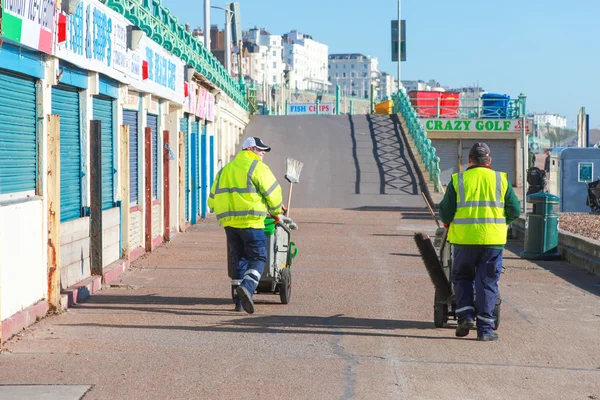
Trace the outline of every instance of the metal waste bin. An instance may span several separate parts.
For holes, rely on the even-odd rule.
[[[532,212],[526,214],[526,226],[524,250],[520,255],[523,258],[528,259],[551,260],[556,260],[561,258],[558,248],[558,229],[559,215],[554,208],[558,206],[561,199],[557,196],[545,193],[537,193],[527,196],[527,202],[534,205]]]

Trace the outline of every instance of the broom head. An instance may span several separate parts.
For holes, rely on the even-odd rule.
[[[291,183],[299,183],[300,174],[303,166],[303,163],[296,160],[292,158],[286,157],[286,172],[285,176],[286,180]]]
[[[437,299],[441,301],[448,301],[452,295],[452,290],[451,285],[443,269],[429,236],[423,233],[415,233],[414,238],[416,244],[425,265],[427,271],[434,286]]]

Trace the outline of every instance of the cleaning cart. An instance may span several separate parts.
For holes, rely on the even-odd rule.
[[[297,229],[296,223],[290,218],[282,216],[279,223],[275,224],[275,220],[271,218],[265,219],[265,232],[267,239],[267,261],[256,291],[257,294],[279,294],[282,304],[287,304],[291,301],[292,278],[291,264],[298,254],[298,250],[295,244],[291,239],[291,231]],[[228,253],[228,275],[233,280],[234,274],[229,257],[229,250]],[[234,299],[235,292],[232,288],[232,299]]]
[[[292,263],[299,253],[295,243],[291,239],[291,235],[292,231],[298,229],[297,225],[289,216],[291,205],[291,199],[293,184],[299,182],[300,174],[304,164],[291,158],[286,158],[286,173],[285,178],[290,184],[286,215],[279,215],[279,221],[276,223],[274,218],[266,218],[264,231],[267,238],[267,260],[256,290],[256,294],[279,294],[280,298],[282,304],[289,304],[292,292]],[[228,249],[228,274],[231,279],[234,279],[234,272],[231,264]],[[235,303],[236,294],[232,285],[232,298]]]
[[[414,238],[415,242],[422,257],[430,277],[435,288],[434,303],[434,327],[441,328],[451,319],[456,321],[456,301],[451,283],[452,269],[452,246],[448,241],[448,230],[441,226],[427,199],[423,196],[425,202],[428,207],[430,212],[438,227],[432,242],[428,235],[421,233],[415,233]],[[500,324],[500,312],[501,298],[499,294],[494,310],[494,315],[496,319],[494,330],[497,330]]]

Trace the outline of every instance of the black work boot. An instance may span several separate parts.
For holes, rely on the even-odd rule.
[[[466,318],[459,320],[457,328],[455,333],[457,337],[464,337],[468,335],[470,330],[474,327],[474,323],[473,319],[469,318]]]
[[[243,308],[247,313],[252,314],[254,313],[254,305],[251,293],[243,286],[239,286],[236,290],[236,292],[238,296],[242,303]]]
[[[499,340],[499,335],[495,332],[493,332],[488,335],[479,335],[478,333],[477,340],[480,341],[495,341]]]

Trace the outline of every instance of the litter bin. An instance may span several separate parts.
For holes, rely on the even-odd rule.
[[[482,118],[489,119],[504,119],[508,118],[508,109],[510,101],[510,96],[503,94],[486,93],[481,96],[482,104]]]
[[[526,214],[526,226],[524,251],[520,254],[521,258],[529,259],[548,260],[556,260],[562,258],[558,250],[558,228],[559,214],[553,209],[560,204],[560,197],[546,193],[536,193],[531,195],[527,196],[527,202],[533,205],[533,211]]]

